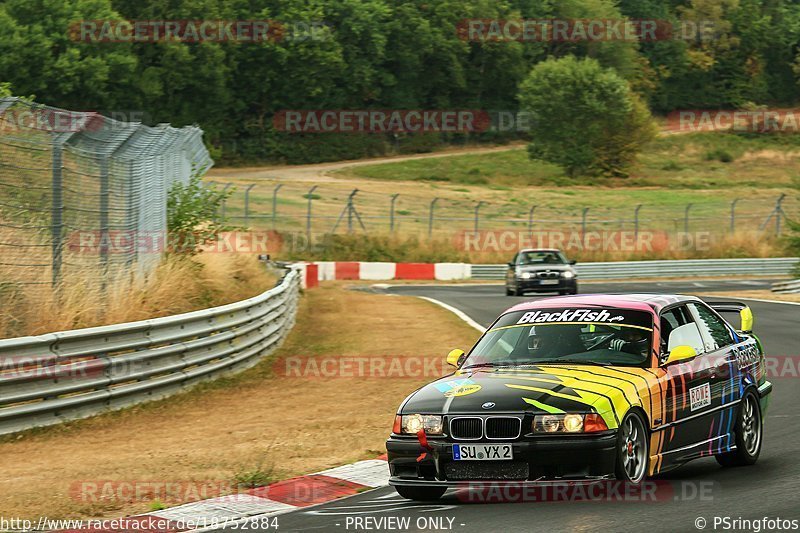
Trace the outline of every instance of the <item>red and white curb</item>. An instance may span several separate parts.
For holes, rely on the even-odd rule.
[[[314,286],[316,281],[341,280],[435,280],[446,281],[471,279],[471,265],[464,263],[405,263],[383,262],[343,262],[321,261],[309,263],[301,263],[300,267],[304,272],[304,280],[307,285]]]
[[[388,485],[389,474],[386,457],[360,461],[311,474],[288,479],[239,493],[185,504],[119,520],[125,526],[117,529],[91,530],[97,532],[150,531],[154,521],[160,524],[158,531],[165,532],[214,530],[248,520],[266,518],[350,496],[371,489]],[[69,531],[85,533],[85,530],[61,530],[62,533]]]

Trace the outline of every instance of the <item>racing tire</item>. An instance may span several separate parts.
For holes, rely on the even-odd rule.
[[[395,486],[394,488],[401,497],[412,500],[419,501],[432,501],[437,500],[447,491],[446,487],[422,487],[400,486]]]
[[[736,450],[714,456],[718,463],[724,467],[748,466],[757,462],[760,453],[763,436],[763,420],[758,397],[751,389],[745,395],[739,407],[735,428],[735,438]]]
[[[649,459],[648,436],[645,424],[641,416],[635,412],[629,412],[623,419],[617,432],[615,475],[617,479],[636,484],[640,483],[646,478]]]

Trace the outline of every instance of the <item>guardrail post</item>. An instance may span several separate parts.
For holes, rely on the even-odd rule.
[[[307,210],[306,230],[307,238],[309,245],[311,241],[311,226],[312,208],[313,192],[318,188],[317,184],[309,189],[307,196],[308,201]]]
[[[736,205],[740,199],[736,198],[731,202],[730,211],[730,232],[731,234],[735,233],[735,211]]]
[[[277,197],[278,191],[282,188],[283,184],[279,184],[274,187],[273,191],[272,200],[272,229],[274,230],[276,229],[277,213]]]
[[[432,233],[434,217],[434,213],[435,205],[440,198],[436,197],[430,202],[429,213],[429,217],[428,232],[429,238],[432,237]]]
[[[474,223],[474,233],[477,235],[479,227],[479,211],[481,206],[485,204],[485,202],[484,201],[480,201],[476,204],[475,208]]]
[[[390,232],[394,232],[395,222],[395,204],[399,193],[391,195],[390,210]]]
[[[244,198],[244,214],[245,226],[249,228],[249,211],[250,193],[251,189],[256,185],[252,184],[245,189]]]

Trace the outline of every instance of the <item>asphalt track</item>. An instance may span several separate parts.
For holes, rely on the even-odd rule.
[[[782,377],[770,377],[775,386],[765,424],[763,447],[757,465],[723,470],[713,458],[696,460],[676,470],[658,477],[657,501],[646,499],[577,502],[465,503],[450,491],[436,504],[424,504],[401,499],[390,486],[351,497],[279,516],[280,531],[455,531],[459,532],[532,531],[552,532],[565,531],[698,531],[696,520],[705,519],[705,531],[768,531],[761,523],[745,527],[724,527],[725,523],[714,524],[715,517],[734,519],[762,520],[767,518],[800,521],[800,411],[800,376],[790,371]],[[434,298],[459,309],[481,324],[487,325],[503,310],[513,304],[533,297],[506,297],[500,285],[424,286],[405,286],[387,288],[390,293]],[[796,340],[800,326],[800,305],[751,301],[750,305],[755,315],[755,330],[763,342],[768,355],[792,355],[797,369],[798,349]],[[643,292],[684,293],[745,290],[767,287],[768,281],[740,281],[585,284],[580,292]],[[408,527],[396,521],[409,518]]]

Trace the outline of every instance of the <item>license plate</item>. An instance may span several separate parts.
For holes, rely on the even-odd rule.
[[[540,283],[542,285],[556,285],[560,282],[559,281],[558,279],[543,279],[545,280],[541,280]]]
[[[489,445],[479,444],[453,444],[453,460],[513,460],[512,445],[508,444]]]

